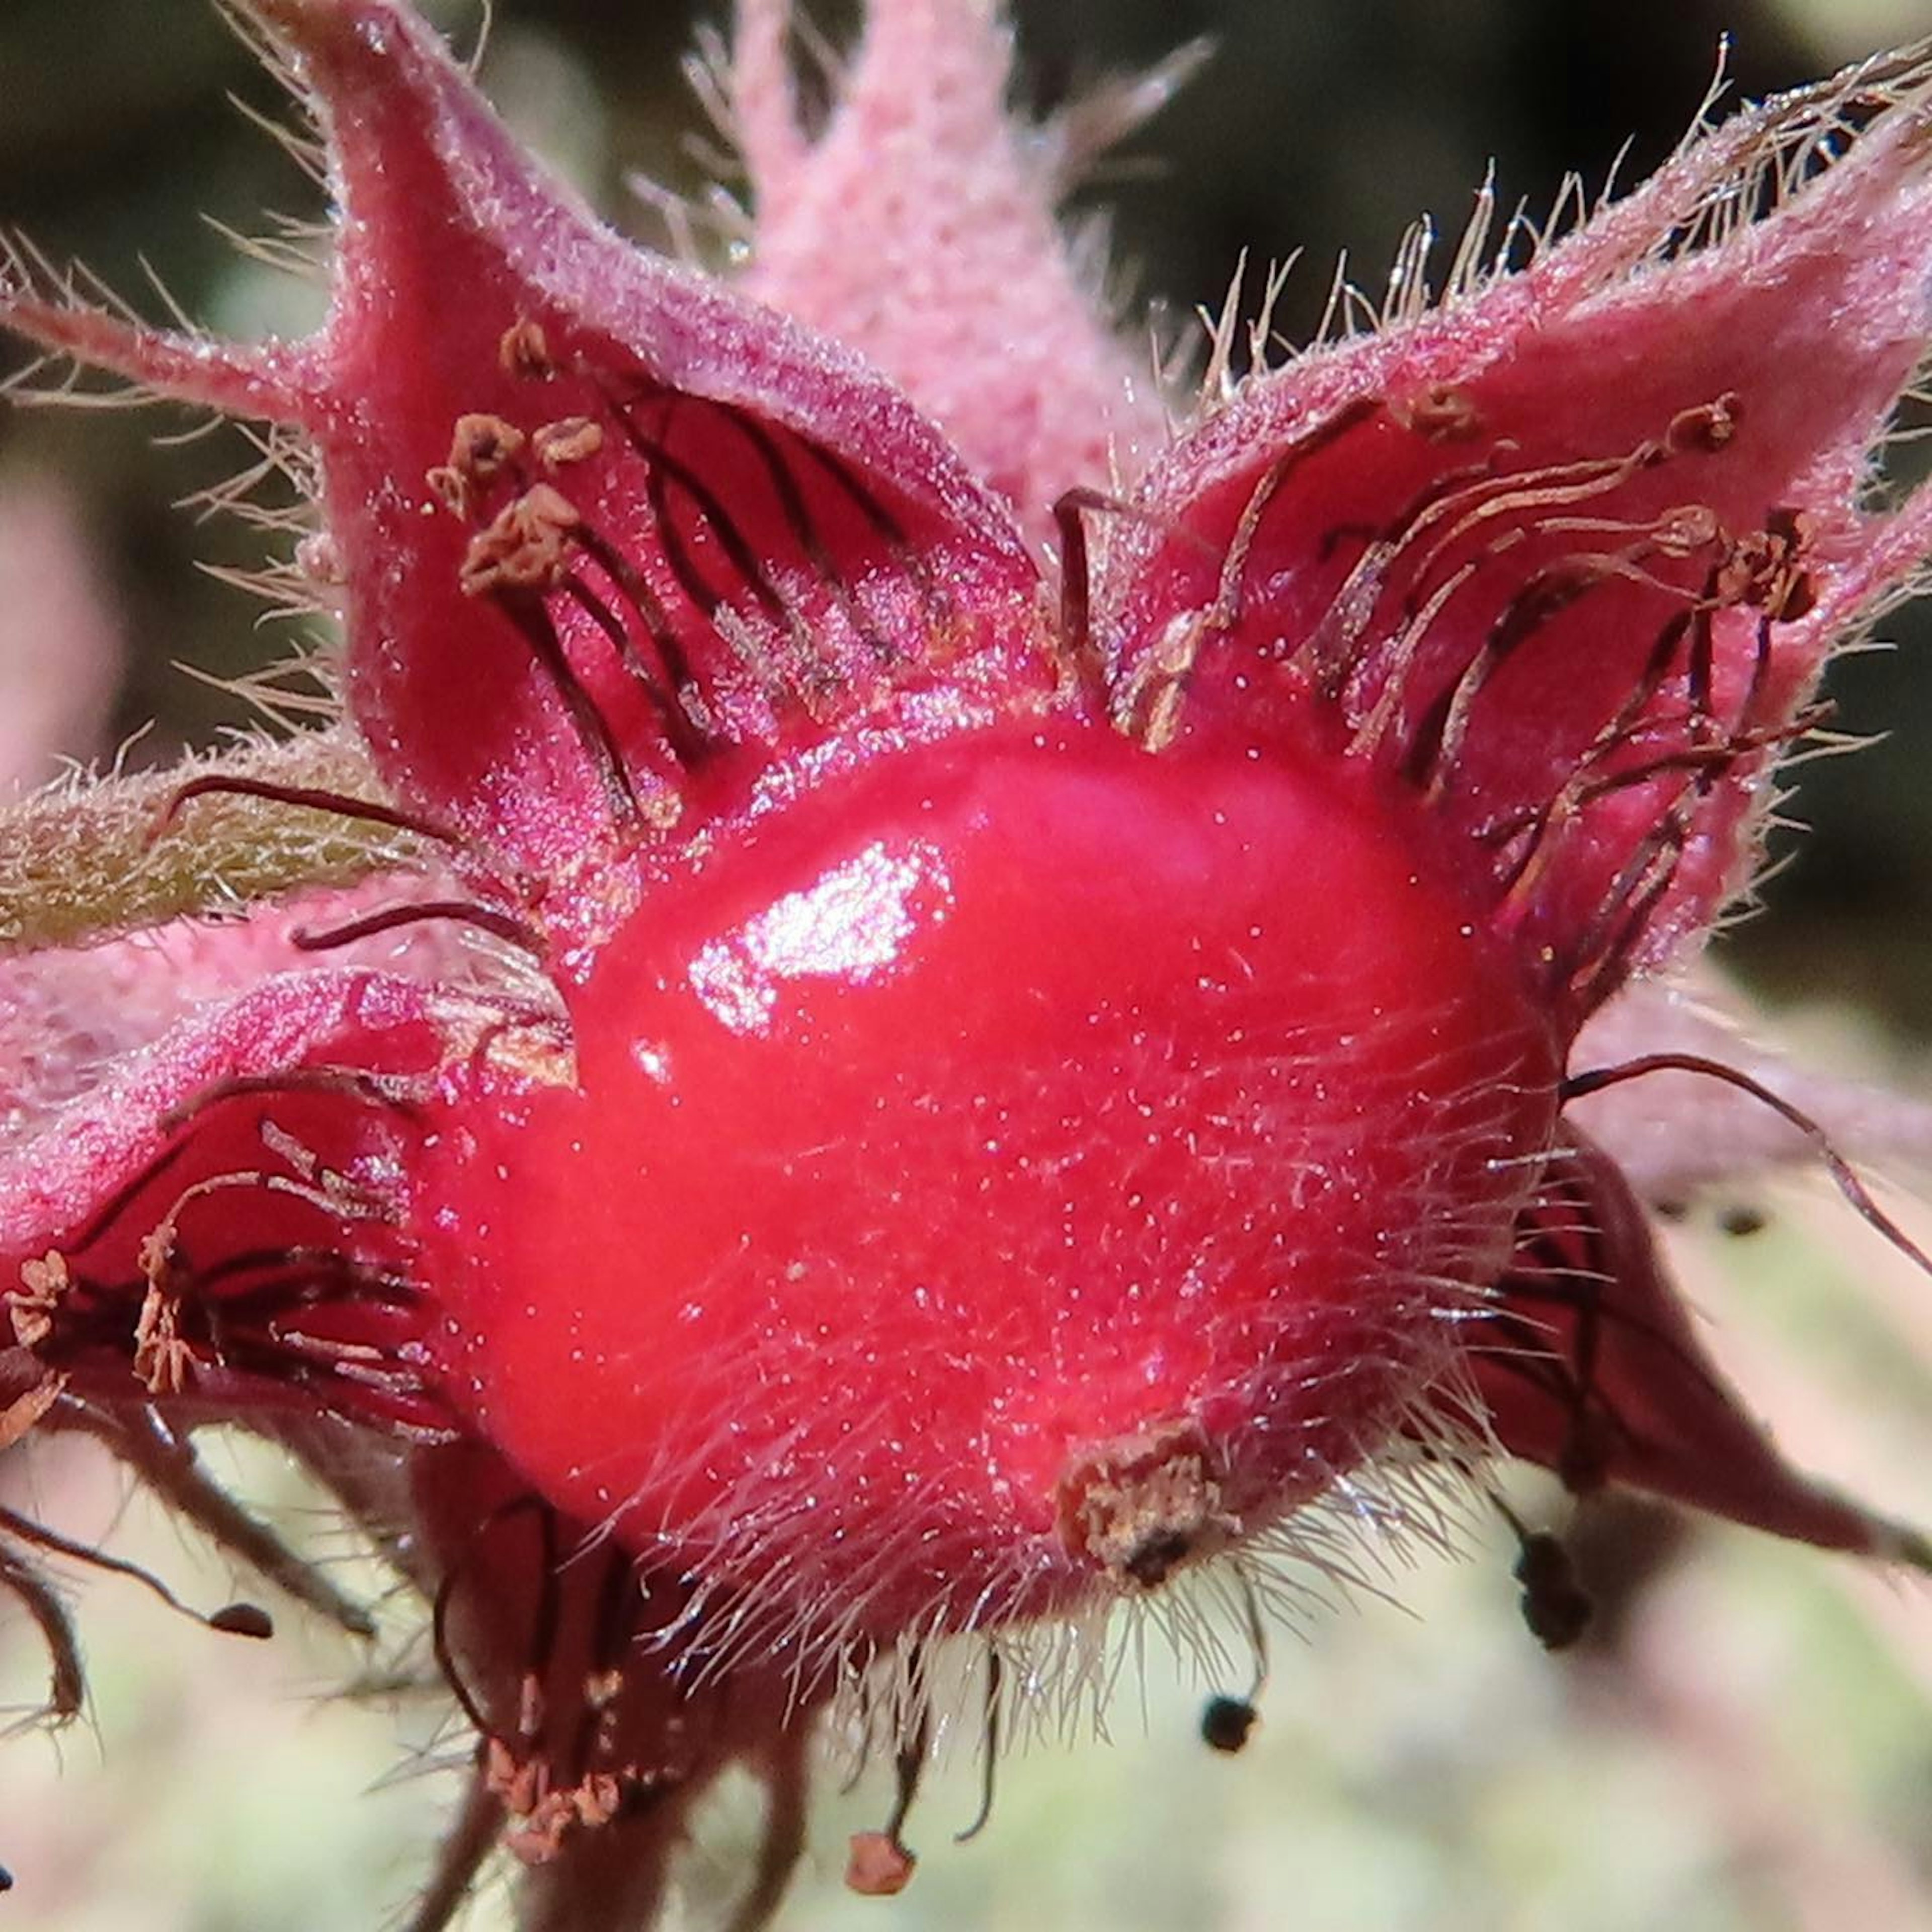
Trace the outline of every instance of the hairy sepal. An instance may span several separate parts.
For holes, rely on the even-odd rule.
[[[1745,1407],[1699,1336],[1684,1299],[1666,1277],[1643,1210],[1616,1164],[1578,1136],[1572,1154],[1552,1165],[1540,1205],[1523,1218],[1516,1260],[1497,1286],[1489,1318],[1472,1328],[1474,1366],[1489,1426],[1504,1450],[1553,1470],[1570,1490],[1586,1496],[1612,1487],[1640,1490],[1772,1534],[1827,1548],[1928,1567],[1932,1549],[1918,1534],[1887,1520],[1792,1467]]]
[[[1453,291],[1442,308],[1260,376],[1154,467],[1117,530],[1096,610],[1116,701],[1130,728],[1168,735],[1239,736],[1370,764],[1420,808],[1423,825],[1554,992],[1580,1017],[1634,969],[1655,964],[1709,926],[1754,858],[1770,764],[1796,730],[1834,634],[1882,593],[1869,560],[1886,522],[1859,507],[1870,453],[1924,351],[1932,236],[1923,64],[1872,82],[1857,71],[1690,145],[1663,178],[1516,273]],[[1762,198],[1779,204],[1754,224],[1736,212]]]
[[[360,740],[340,726],[196,757],[162,772],[66,778],[0,810],[0,946],[16,954],[76,947],[199,915],[226,914],[270,898],[313,889],[347,886],[373,874],[399,872],[427,862],[423,841],[377,821],[304,808],[266,794],[326,790],[346,802],[386,803]],[[241,782],[233,790],[210,790],[172,814],[170,807],[185,787],[217,787],[227,779]]]
[[[412,1132],[410,1100],[476,1033],[476,1014],[408,980],[361,970],[315,970],[269,980],[240,997],[190,1016],[148,1046],[123,1056],[65,1105],[47,1110],[0,1151],[0,1264],[5,1270],[10,1374],[37,1364],[108,1401],[164,1396],[219,1414],[262,1405],[316,1403],[392,1424],[434,1426],[440,1414],[408,1368],[419,1324],[394,1212],[397,1166]]]

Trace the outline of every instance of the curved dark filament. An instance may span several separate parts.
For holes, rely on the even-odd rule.
[[[1721,1395],[1726,1392],[1710,1372],[1684,1352],[1680,1342],[1657,1324],[1614,1304],[1605,1305],[1595,1282],[1548,1273],[1505,1275],[1498,1287],[1504,1300],[1516,1304],[1543,1304],[1571,1310],[1588,1322],[1592,1330],[1592,1342],[1582,1366],[1594,1370],[1594,1332],[1598,1325],[1608,1322],[1664,1349],[1714,1394]]]
[[[1440,801],[1466,740],[1476,700],[1494,673],[1547,624],[1604,583],[1618,580],[1611,560],[1587,556],[1561,558],[1533,573],[1506,604],[1460,675],[1429,708],[1403,758],[1403,775],[1423,790],[1426,804]]]
[[[419,1102],[401,1090],[393,1079],[351,1068],[320,1065],[284,1070],[272,1074],[230,1076],[209,1084],[160,1117],[163,1131],[176,1132],[215,1107],[235,1100],[288,1093],[314,1092],[340,1095],[392,1110],[412,1122],[422,1118]]]
[[[1268,464],[1252,490],[1222,557],[1221,577],[1215,603],[1207,616],[1208,628],[1218,632],[1229,630],[1239,621],[1246,563],[1264,518],[1294,471],[1381,413],[1384,406],[1379,397],[1358,398],[1286,445]]]
[[[234,1076],[215,1082],[160,1117],[158,1130],[172,1138],[100,1205],[60,1245],[62,1252],[78,1256],[98,1242],[141,1194],[160,1178],[194,1144],[192,1136],[182,1133],[205,1109],[234,1098],[283,1090],[338,1092],[353,1094],[410,1113],[413,1103],[388,1088],[382,1077],[334,1066],[287,1069],[273,1076]]]
[[[546,941],[536,929],[506,911],[466,901],[431,900],[404,902],[385,908],[320,932],[303,928],[290,934],[290,944],[300,951],[326,951],[413,923],[440,920],[474,926],[510,944],[540,962],[547,955]]]
[[[50,1578],[21,1554],[0,1543],[0,1589],[11,1592],[32,1619],[46,1650],[46,1702],[33,1716],[33,1721],[53,1726],[72,1723],[87,1702],[87,1667],[81,1659],[81,1640],[74,1628],[74,1619]]]
[[[38,1720],[56,1726],[67,1724],[80,1713],[86,1702],[86,1678],[77,1635],[70,1616],[51,1580],[22,1555],[0,1544],[0,1587],[12,1593],[39,1631],[48,1654],[50,1672],[47,1703],[37,1715]]]
[[[637,422],[632,412],[636,404],[617,404],[614,410],[620,433],[655,478],[674,482],[685,492],[697,512],[711,526],[730,564],[772,621],[802,632],[804,626],[768,574],[756,550],[716,494],[691,466],[674,455]],[[686,570],[676,573],[694,605],[708,617],[727,600],[722,594],[712,592],[686,554]],[[664,501],[660,486],[652,502],[670,557],[673,527],[668,517],[660,513]]]
[[[0,1532],[69,1561],[138,1582],[172,1611],[209,1629],[260,1640],[273,1635],[272,1622],[266,1612],[251,1604],[236,1602],[204,1615],[184,1604],[159,1579],[140,1565],[66,1537],[5,1506],[0,1506]]]
[[[1547,1652],[1570,1649],[1582,1638],[1593,1618],[1595,1605],[1579,1583],[1568,1549],[1552,1532],[1531,1530],[1498,1492],[1487,1491],[1488,1500],[1503,1518],[1516,1540],[1519,1552],[1512,1574],[1520,1587],[1520,1609],[1527,1628]]]
[[[955,1843],[964,1845],[978,1837],[991,1820],[994,1805],[998,1760],[1000,1746],[1000,1700],[1004,1666],[998,1648],[990,1642],[988,1646],[982,1727],[983,1758],[981,1796],[979,1808],[966,1828],[955,1834]]]
[[[912,1814],[912,1805],[920,1793],[920,1777],[926,1768],[926,1750],[931,1742],[934,1712],[926,1701],[922,1672],[914,1666],[912,1694],[918,1699],[918,1715],[912,1726],[912,1736],[892,1752],[892,1810],[887,1814],[882,1834],[901,1858],[912,1862],[912,1852],[906,1846],[906,1822]]]
[[[1432,591],[1424,588],[1431,573],[1451,549],[1480,524],[1519,511],[1531,513],[1583,503],[1620,487],[1643,465],[1647,443],[1629,455],[1498,472],[1490,460],[1450,470],[1412,499],[1400,518],[1357,560],[1316,629],[1313,658],[1322,694],[1333,699],[1348,691],[1356,704],[1366,704],[1372,653],[1362,649],[1398,558],[1430,534],[1435,539],[1413,568],[1400,607],[1408,639],[1386,674],[1398,680],[1406,670],[1420,638],[1412,624],[1466,582],[1477,568],[1494,560],[1522,530],[1517,524],[1457,567]],[[1331,634],[1331,620],[1338,612],[1340,620]]]
[[[1603,906],[1564,963],[1570,992],[1582,1010],[1591,1010],[1616,988],[1628,970],[1630,956],[1646,922],[1673,883],[1690,838],[1693,810],[1708,790],[1708,778],[1694,776],[1682,788],[1671,806],[1638,843],[1619,872],[1604,890]]]
[[[534,1492],[526,1492],[495,1506],[478,1523],[466,1546],[439,1582],[432,1600],[430,1630],[432,1653],[447,1686],[479,1740],[488,1741],[498,1737],[497,1730],[478,1705],[459,1669],[448,1642],[448,1616],[454,1591],[466,1578],[490,1532],[518,1514],[535,1510],[547,1518],[553,1517],[548,1505]],[[546,1620],[540,1599],[538,1621],[540,1628],[547,1624],[554,1638],[554,1612]],[[547,1586],[554,1588],[554,1572],[546,1565]],[[550,1534],[554,1544],[554,1526]]]
[[[1258,1703],[1267,1686],[1270,1675],[1269,1646],[1265,1621],[1257,1593],[1245,1568],[1238,1568],[1235,1573],[1243,1600],[1244,1617],[1254,1660],[1253,1674],[1246,1700],[1252,1706]]]
[[[853,628],[877,662],[888,662],[897,654],[892,644],[880,635],[860,604],[842,568],[830,551],[813,517],[808,500],[776,438],[763,424],[745,411],[713,406],[714,412],[722,416],[752,445],[767,475],[790,535],[819,578],[832,591]]]
[[[1502,882],[1513,892],[1543,838],[1567,817],[1604,797],[1674,772],[1718,776],[1742,758],[1796,742],[1828,723],[1834,709],[1828,700],[1808,706],[1784,724],[1741,730],[1723,740],[1696,745],[1673,744],[1673,748],[1644,758],[1640,761],[1593,778],[1586,776],[1591,767],[1603,764],[1608,753],[1622,745],[1635,745],[1642,736],[1678,728],[1674,721],[1654,721],[1640,733],[1635,726],[1616,740],[1605,736],[1585,753],[1562,790],[1544,806],[1515,812],[1478,828],[1476,837],[1498,845],[1527,832],[1535,835]]]
[[[235,774],[212,773],[184,782],[172,794],[147,836],[149,844],[157,842],[172,830],[183,807],[196,799],[213,795],[246,796],[388,826],[456,850],[466,850],[470,842],[460,833],[425,816],[392,806],[325,788],[296,786]]]
[[[681,648],[666,634],[662,638],[652,633],[660,658],[670,674],[674,688],[669,690],[640,657],[632,638],[616,612],[574,572],[566,576],[561,587],[608,640],[626,670],[638,682],[658,719],[675,760],[687,770],[696,770],[716,747],[697,728],[679,693],[700,690],[690,676]],[[610,552],[613,563],[622,562]]]
[[[148,1187],[164,1174],[193,1144],[191,1138],[178,1138],[162,1148],[122,1186],[117,1189],[59,1246],[63,1253],[79,1256],[95,1244]]]
[[[1269,1678],[1268,1646],[1264,1620],[1258,1597],[1246,1567],[1237,1564],[1234,1572],[1240,1592],[1253,1663],[1251,1684],[1243,1697],[1220,1693],[1208,1698],[1201,1715],[1200,1730],[1203,1740],[1211,1748],[1227,1755],[1244,1750],[1259,1718],[1258,1703]]]
[[[521,589],[501,589],[494,593],[499,606],[520,634],[536,662],[556,691],[584,752],[596,767],[614,817],[623,826],[635,826],[644,815],[620,746],[610,723],[572,667],[538,592]]]
[[[70,1394],[56,1426],[74,1427],[100,1444],[216,1546],[244,1562],[292,1597],[352,1635],[369,1639],[377,1633],[370,1611],[338,1588],[326,1574],[234,1498],[208,1474],[189,1435],[178,1432],[151,1406],[127,1414],[102,1408]]]
[[[1105,514],[1150,526],[1169,542],[1212,559],[1216,554],[1212,543],[1179,520],[1088,486],[1077,486],[1063,491],[1050,507],[1061,546],[1061,578],[1059,621],[1063,651],[1081,674],[1083,683],[1091,683],[1099,695],[1106,694],[1103,658],[1091,634],[1091,561],[1084,519],[1087,515]]]
[[[674,690],[695,688],[698,682],[682,642],[676,637],[668,610],[644,575],[596,530],[581,524],[572,533],[573,542],[602,568],[632,604],[651,638],[663,668]],[[635,653],[626,633],[625,648],[634,658]]]
[[[1725,1084],[1760,1102],[1798,1132],[1810,1146],[1839,1191],[1864,1220],[1923,1271],[1932,1275],[1932,1259],[1875,1201],[1850,1163],[1840,1155],[1822,1126],[1809,1114],[1750,1076],[1706,1056],[1689,1052],[1659,1052],[1566,1077],[1559,1085],[1559,1097],[1564,1103],[1659,1072],[1675,1071],[1702,1075]]]

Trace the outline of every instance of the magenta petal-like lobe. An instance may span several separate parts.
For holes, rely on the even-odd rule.
[[[1908,1553],[1908,1534],[1791,1466],[1747,1411],[1696,1336],[1685,1303],[1665,1276],[1642,1210],[1618,1168],[1585,1144],[1546,1184],[1544,1203],[1524,1220],[1516,1263],[1500,1282],[1474,1362],[1490,1424],[1504,1449],[1555,1472],[1582,1495],[1612,1486],[1641,1490],[1768,1533],[1829,1548],[1894,1558]]]
[[[1076,260],[1061,238],[1054,205],[1067,184],[1055,177],[1053,130],[1016,128],[1005,106],[1012,83],[1012,33],[997,0],[898,0],[871,8],[862,40],[844,70],[824,132],[808,142],[800,131],[783,64],[783,8],[766,1],[739,7],[731,101],[752,188],[754,231],[744,285],[763,299],[863,352],[905,387],[1040,538],[1050,535],[1048,512],[1060,491],[1136,473],[1167,438],[1164,409],[1144,352],[1118,339],[1101,308],[1101,265]],[[828,235],[850,236],[849,245],[826,246]]]
[[[439,42],[389,0],[293,0],[256,9],[288,41],[323,114],[344,217],[332,314],[322,343],[326,394],[309,423],[325,460],[326,503],[349,578],[351,701],[386,776],[404,796],[434,809],[500,857],[550,874],[555,904],[575,862],[672,818],[700,771],[785,745],[919,686],[1046,689],[1051,682],[1034,639],[1034,572],[1008,513],[898,390],[848,352],[710,281],[646,256],[598,224],[520,153]]]
[[[148,1046],[122,1057],[91,1086],[0,1150],[0,1294],[12,1330],[0,1335],[0,1360],[8,1343],[107,1400],[184,1394],[221,1410],[240,1400],[288,1402],[304,1390],[321,1403],[401,1423],[432,1424],[439,1412],[406,1367],[419,1321],[394,1220],[396,1161],[411,1137],[411,1094],[423,1090],[452,1052],[460,1006],[405,979],[349,970],[291,974],[188,1018]]]
[[[1837,124],[1872,104],[1853,77],[1764,110],[1688,154],[1665,196],[1646,190],[1515,274],[1455,292],[1442,308],[1260,377],[1154,467],[1118,532],[1097,608],[1122,699],[1145,729],[1252,738],[1372,766],[1422,808],[1426,830],[1576,1012],[1708,924],[1754,860],[1767,767],[1797,730],[1837,625],[1874,594],[1863,548],[1880,529],[1859,502],[1870,450],[1924,350],[1932,262],[1932,197],[1921,77],[1891,82],[1896,100],[1857,135]],[[1738,212],[1760,198],[1782,203],[1754,224]]]

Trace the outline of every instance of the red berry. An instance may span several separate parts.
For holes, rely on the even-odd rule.
[[[1415,859],[1374,794],[1332,772],[1233,753],[1155,758],[1106,730],[1008,728],[861,758],[662,861],[638,911],[569,995],[579,1084],[506,1101],[466,1078],[455,1088],[417,1216],[449,1315],[450,1365],[480,1426],[550,1497],[638,1548],[784,1601],[787,1629],[848,1622],[887,1639],[928,1616],[952,1626],[1063,1604],[1102,1574],[1136,1585],[1280,1516],[1386,1441],[1450,1359],[1456,1327],[1501,1265],[1553,1120],[1558,1050],[1499,944]]]

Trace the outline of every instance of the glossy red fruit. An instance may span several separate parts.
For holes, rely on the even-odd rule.
[[[786,1624],[892,1634],[928,1620],[950,1627],[1061,1606],[1099,1571],[1140,1583],[1280,1518],[1382,1446],[1454,1361],[1458,1329],[1502,1262],[1553,1124],[1558,1049],[1509,956],[1445,882],[1414,859],[1393,814],[1366,786],[1253,750],[1156,758],[1106,730],[1007,729],[856,758],[654,866],[638,914],[568,992],[578,1082],[512,1100],[458,1081],[416,1197],[427,1271],[441,1283],[458,1400],[543,1492],[638,1549],[784,1602]]]

